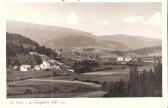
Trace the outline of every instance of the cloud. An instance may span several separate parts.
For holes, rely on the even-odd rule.
[[[148,19],[148,24],[156,26],[161,26],[161,22],[162,24],[161,19],[161,13],[160,12],[156,12],[153,16]]]
[[[75,12],[71,12],[67,17],[66,21],[67,19],[67,24],[70,25],[78,25],[78,17]]]
[[[104,20],[102,21],[103,25],[107,26],[111,25],[111,21],[107,20]]]
[[[129,16],[127,17],[122,19],[122,22],[127,23],[139,23],[146,24],[146,23],[145,19],[141,16]]]
[[[151,16],[146,18],[142,16],[129,16],[122,19],[122,23],[126,23],[139,24],[150,25],[151,26],[160,27],[161,25],[161,13],[160,12],[156,12]]]

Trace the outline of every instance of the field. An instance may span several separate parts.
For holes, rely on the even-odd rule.
[[[43,98],[43,97],[47,98],[52,97],[62,97],[60,98],[67,97],[87,97],[85,96],[94,97],[101,97],[104,93],[101,89],[101,83],[103,83],[105,81],[116,81],[120,79],[120,78],[124,78],[126,79],[128,78],[128,74],[122,74],[124,75],[119,74],[107,75],[94,75],[80,74],[76,74],[57,76],[52,76],[52,73],[48,72],[37,72],[33,71],[35,72],[31,72],[31,74],[28,72],[9,72],[8,75],[9,76],[8,79],[8,98],[13,98],[11,97],[19,98],[23,97],[32,98],[39,97]],[[64,82],[66,81],[72,81],[70,82]],[[38,79],[42,79],[43,80],[38,80]],[[36,80],[32,80],[35,79],[36,77]],[[110,73],[112,72],[107,72]]]
[[[119,69],[121,70],[110,70],[104,71],[92,72],[80,74],[76,74],[67,76],[61,76],[49,77],[45,77],[45,79],[56,79],[54,80],[58,79],[61,80],[67,79],[65,80],[77,80],[87,82],[93,82],[98,84],[102,84],[104,81],[109,82],[114,81],[114,82],[119,80],[121,79],[125,79],[126,81],[129,77],[129,70],[127,69],[123,70]]]
[[[56,97],[60,97],[58,96],[65,97],[69,97],[77,95],[79,93],[84,93],[88,91],[98,91],[100,90],[100,86],[98,85],[90,85],[86,83],[87,84],[78,83],[78,84],[74,82],[65,82],[49,80],[32,80],[28,79],[30,80],[18,81],[17,81],[10,83],[9,82],[8,89],[8,97],[21,97],[19,96],[23,97],[25,96],[30,98],[33,97],[40,96],[38,97],[43,97],[47,98],[55,96]],[[40,95],[41,94],[43,95]]]
[[[55,98],[76,97],[102,97],[105,93],[101,88],[103,83],[106,82],[108,83],[113,82],[119,81],[120,79],[127,80],[129,79],[129,73],[130,69],[127,67],[122,69],[118,69],[99,71],[95,72],[95,71],[87,73],[76,74],[76,73],[69,72],[65,70],[59,70],[55,71],[51,70],[45,71],[32,71],[24,72],[16,71],[9,69],[8,68],[7,77],[7,97],[10,98]],[[142,70],[147,67],[151,69],[152,69],[152,65],[150,66],[138,67]]]
[[[22,80],[34,78],[41,78],[53,76],[54,73],[55,75],[60,76],[65,75],[66,72],[68,75],[69,72],[65,70],[60,70],[54,71],[56,70],[41,71],[29,71],[25,72],[17,71],[10,69],[9,68],[7,72],[8,76],[7,77],[7,81],[13,81]]]

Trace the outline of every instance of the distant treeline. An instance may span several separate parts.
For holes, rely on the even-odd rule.
[[[113,83],[115,82],[108,83],[104,82],[102,88],[103,90],[107,92],[108,93],[103,96],[106,97],[161,97],[162,95],[162,63],[158,62],[156,64],[155,62],[155,67],[154,71],[150,70],[150,71],[143,70],[145,71],[141,72],[138,71],[136,66],[132,66],[130,72],[130,76],[128,81],[125,81],[121,79],[120,81]]]
[[[28,53],[31,52],[36,52],[40,54],[46,55],[52,58],[57,57],[58,55],[55,51],[51,49],[44,46],[40,46],[37,42],[33,41],[30,39],[18,34],[12,33],[6,33],[7,40],[6,47],[6,54],[7,62],[7,66],[12,65],[10,66],[25,64],[35,64],[33,65],[40,64],[41,62],[40,57],[36,55],[37,56],[33,55],[33,56]]]

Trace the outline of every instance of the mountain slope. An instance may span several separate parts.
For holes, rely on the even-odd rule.
[[[147,55],[148,54],[152,54],[156,53],[161,55],[162,53],[162,47],[160,46],[155,46],[153,47],[148,47],[134,50],[132,50],[127,52],[131,52],[139,54]]]
[[[118,42],[110,41],[103,40],[99,39],[96,39],[92,37],[88,36],[84,36],[78,35],[80,36],[69,36],[56,39],[48,41],[47,41],[45,45],[51,48],[58,48],[56,47],[60,48],[58,47],[67,48],[83,47],[93,46],[91,47],[97,47],[106,48],[110,50],[120,49],[121,50],[127,49],[127,47],[123,44]]]
[[[93,38],[85,36],[67,36],[69,37],[64,37],[56,39],[51,40],[45,43],[47,44],[44,44],[50,47],[78,47],[91,46],[95,46],[97,44],[95,40]]]
[[[101,36],[100,38],[103,40],[109,40],[119,42],[125,44],[128,48],[133,49],[138,49],[148,47],[157,46],[159,45],[160,47],[162,43],[160,39],[147,38],[138,36],[132,36],[121,34],[117,34],[119,35],[109,35]]]
[[[127,49],[127,47],[123,44],[119,42],[112,41],[106,40],[102,40],[98,38],[94,38],[98,36],[93,35],[90,33],[72,29],[68,28],[59,27],[55,26],[50,26],[35,24],[22,22],[16,21],[7,21],[7,31],[13,33],[17,33],[25,36],[37,42],[42,45],[45,45],[51,48],[64,47],[79,47],[92,46],[103,47],[113,49],[118,49],[122,50],[123,49]]]
[[[42,25],[29,23],[22,22],[16,21],[7,21],[7,32],[16,33],[18,33],[27,37],[37,42],[41,45],[46,45],[51,48],[64,47],[70,47],[68,48],[75,47],[94,46],[104,48],[108,48],[111,50],[128,50],[133,49],[131,50],[138,49],[147,47],[160,46],[161,46],[161,40],[157,39],[148,38],[135,36],[125,35],[122,34],[114,35],[97,36],[90,33],[72,29],[68,28],[53,26]]]
[[[68,28],[53,26],[51,26],[36,24],[29,23],[17,21],[7,21],[6,24],[6,28],[7,32],[16,33],[23,35],[39,43],[40,44],[42,44],[46,42],[47,41],[58,38],[66,36],[79,36],[77,35],[89,36],[93,34],[85,32],[78,30],[76,30]]]

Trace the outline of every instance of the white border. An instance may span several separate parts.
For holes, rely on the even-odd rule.
[[[79,0],[81,1],[75,0],[64,0],[64,2],[158,2],[162,2],[164,0]],[[5,0],[8,2],[63,2],[62,0]]]
[[[5,7],[5,3],[8,2],[45,2],[43,3],[50,2],[63,2],[60,0],[10,0],[4,1],[1,0],[0,3],[0,56],[1,60],[0,67],[0,106],[4,107],[5,108],[28,108],[32,107],[49,108],[93,108],[91,107],[98,108],[150,108],[148,107],[155,108],[167,108],[168,106],[168,93],[167,87],[168,89],[167,70],[167,0],[80,0],[81,3],[82,2],[162,2],[162,40],[163,68],[163,97],[147,98],[96,98],[68,98],[48,98],[20,99],[7,99],[6,96],[6,45],[6,24]],[[42,105],[25,105],[27,104],[21,105],[12,105],[8,103],[11,101],[22,101],[26,102],[31,101],[35,101],[33,100],[40,101],[59,101],[59,102],[63,101],[67,104],[64,105],[60,104],[46,105],[48,104]],[[80,2],[76,0],[75,0],[64,0],[67,2]]]

